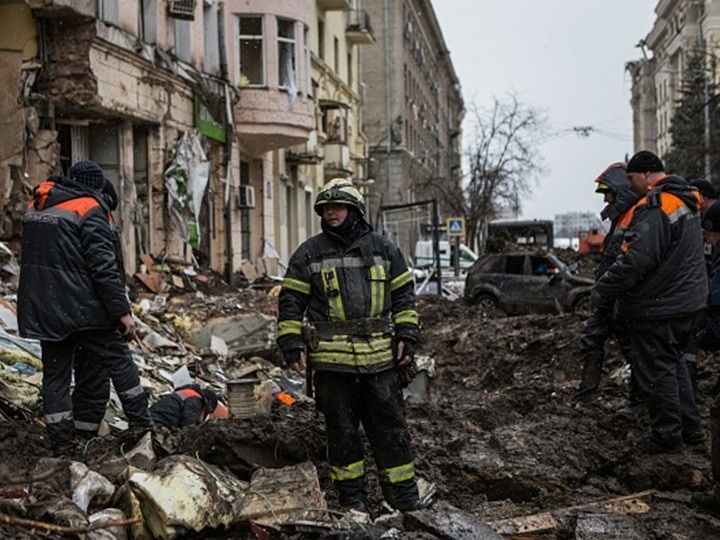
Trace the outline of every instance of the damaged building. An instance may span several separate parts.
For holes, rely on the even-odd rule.
[[[320,185],[339,175],[360,183],[367,180],[368,146],[362,130],[361,67],[360,47],[374,42],[369,16],[355,2],[323,0],[32,0],[0,2],[0,52],[3,131],[0,177],[3,239],[17,238],[21,233],[21,218],[31,190],[51,174],[66,174],[73,162],[88,158],[100,164],[121,198],[114,217],[122,242],[127,274],[134,274],[145,254],[194,261],[227,277],[231,283],[248,263],[262,274],[277,275],[298,243],[320,230],[312,204]]]

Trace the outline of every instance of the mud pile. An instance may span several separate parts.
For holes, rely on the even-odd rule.
[[[428,397],[409,396],[407,405],[419,476],[437,485],[436,502],[447,503],[490,525],[506,538],[562,539],[621,538],[706,539],[720,536],[720,520],[696,511],[690,503],[690,493],[709,484],[709,446],[687,447],[679,454],[648,456],[634,447],[649,431],[645,411],[628,414],[620,412],[627,396],[627,370],[615,344],[609,343],[601,397],[591,405],[572,405],[570,398],[579,380],[582,366],[577,343],[582,321],[576,314],[491,318],[476,308],[426,295],[418,299],[423,329],[418,354],[431,358],[435,364]],[[215,421],[178,430],[164,443],[170,452],[188,454],[227,469],[246,480],[257,467],[279,467],[311,460],[316,465],[330,508],[335,502],[326,464],[323,423],[311,403],[298,403],[291,408],[276,404],[269,418]],[[1,471],[28,471],[40,457],[50,455],[40,426],[33,422],[0,422],[0,450],[4,463]],[[699,404],[706,425],[717,372],[712,356],[699,357]],[[122,451],[123,437],[113,435],[100,445],[89,446],[80,458],[91,466]],[[444,538],[443,533],[431,533],[416,522],[405,520],[396,527],[397,538]],[[369,458],[370,502],[374,514],[384,513],[372,462]],[[0,476],[0,512],[11,513],[11,507]],[[2,525],[0,537],[17,537],[18,529]]]

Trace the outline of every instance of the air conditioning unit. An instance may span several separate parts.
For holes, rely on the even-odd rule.
[[[190,20],[194,20],[194,15],[196,3],[196,0],[169,0],[168,7],[168,12],[171,17],[179,19]]]
[[[255,194],[254,187],[249,185],[239,185],[238,197],[237,202],[238,208],[242,209],[246,209],[255,208]]]

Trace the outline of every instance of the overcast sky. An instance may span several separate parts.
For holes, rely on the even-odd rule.
[[[465,102],[488,108],[494,98],[503,99],[514,92],[520,102],[545,112],[549,122],[549,130],[558,136],[538,146],[546,171],[533,189],[532,199],[523,201],[522,218],[552,219],[554,215],[570,211],[589,211],[598,213],[603,207],[602,197],[594,193],[594,179],[610,163],[623,160],[633,153],[631,108],[630,103],[631,79],[624,69],[625,63],[642,57],[642,51],[635,45],[652,30],[657,0],[497,0],[433,0],[433,5],[461,85]],[[464,127],[464,148],[468,146],[472,130],[468,113]],[[593,127],[589,137],[579,137],[573,127]]]

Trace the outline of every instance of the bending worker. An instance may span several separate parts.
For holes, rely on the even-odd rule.
[[[365,206],[360,192],[345,178],[330,180],[317,195],[314,209],[321,218],[322,232],[304,242],[291,257],[279,298],[278,344],[289,366],[304,375],[307,362],[313,370],[317,407],[324,414],[328,441],[327,448],[332,480],[338,491],[340,504],[345,508],[365,512],[365,464],[359,428],[361,423],[372,448],[384,497],[396,510],[407,511],[421,508],[416,481],[412,449],[405,417],[402,388],[415,377],[414,348],[419,332],[413,281],[401,251],[386,238],[374,232],[365,219]],[[302,337],[304,317],[311,323],[306,340]]]
[[[203,389],[196,384],[179,387],[172,393],[164,396],[149,409],[154,422],[169,428],[178,428],[203,422],[216,408],[218,404],[218,398],[215,392],[208,388]]]

